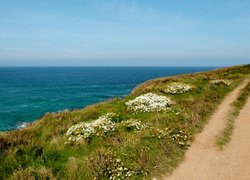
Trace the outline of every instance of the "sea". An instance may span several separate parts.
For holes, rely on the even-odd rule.
[[[180,74],[197,72],[215,69],[215,67],[0,67],[0,131],[6,131],[16,129],[23,127],[29,122],[34,121],[42,116],[47,112],[57,112],[85,107],[92,104],[116,97],[122,97],[128,95],[137,85],[150,79]]]

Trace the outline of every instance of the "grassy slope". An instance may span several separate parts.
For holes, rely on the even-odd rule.
[[[224,96],[238,86],[246,76],[250,74],[250,65],[246,65],[193,74],[158,79],[147,82],[139,86],[128,96],[122,99],[113,99],[109,101],[93,105],[83,109],[70,112],[54,113],[47,114],[39,120],[24,129],[0,134],[0,179],[10,178],[11,179],[44,179],[48,178],[73,179],[94,179],[95,176],[99,179],[108,179],[105,175],[108,168],[115,168],[109,160],[117,158],[122,160],[123,166],[134,171],[133,179],[140,179],[143,177],[153,177],[162,173],[171,172],[182,160],[187,146],[180,145],[178,142],[186,140],[180,134],[181,129],[185,136],[189,131],[194,136],[197,132],[201,131],[208,118],[222,100]],[[132,130],[121,129],[104,138],[97,137],[92,139],[91,142],[83,142],[79,145],[65,144],[67,138],[65,134],[70,126],[83,121],[91,121],[108,112],[115,112],[119,115],[120,120],[136,119],[146,123],[150,123],[151,128],[147,128],[141,132],[136,132]],[[126,109],[125,102],[147,92],[153,92],[171,97],[175,103],[170,110],[166,112],[150,113],[143,113],[135,115]],[[172,81],[184,82],[196,86],[193,91],[179,95],[167,95],[162,92],[163,86]],[[217,86],[209,83],[209,79],[233,79],[233,84],[229,86],[223,85]],[[174,133],[159,137],[158,130],[172,129]],[[173,136],[179,133],[180,135],[179,139],[173,140]],[[176,112],[181,112],[177,116]]]

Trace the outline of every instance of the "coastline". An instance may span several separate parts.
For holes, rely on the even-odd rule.
[[[48,68],[24,68],[18,67],[20,68],[10,68],[3,70],[0,69],[1,80],[0,78],[0,106],[2,106],[0,113],[0,130],[3,131],[13,130],[20,125],[20,122],[32,122],[42,117],[48,112],[56,112],[67,109],[81,109],[89,105],[107,100],[108,99],[116,97],[121,97],[129,95],[135,86],[152,78],[169,76],[175,74],[201,71],[205,69],[210,69],[214,67],[151,67],[130,67],[80,67],[76,68],[72,67],[66,68],[68,67],[58,68],[54,67]]]
[[[126,176],[132,176],[137,178],[158,177],[163,173],[170,173],[182,162],[185,152],[193,141],[194,136],[201,131],[209,118],[226,95],[235,89],[246,78],[249,73],[250,65],[243,65],[190,74],[154,79],[138,85],[129,95],[122,98],[116,98],[94,104],[78,110],[53,113],[47,113],[41,118],[21,129],[4,133],[0,132],[0,149],[7,153],[1,160],[2,165],[0,167],[1,172],[4,172],[0,177],[8,178],[14,176],[22,177],[27,174],[32,177],[35,172],[37,177],[41,177],[44,171],[48,177],[53,178],[63,177],[69,179],[76,177],[84,179],[89,179],[114,176],[118,177],[118,172]],[[141,100],[145,100],[149,103],[150,107],[146,107],[144,103],[141,104]],[[105,174],[108,167],[114,170],[109,174]],[[173,86],[174,88],[166,91],[166,86]],[[21,169],[15,169],[18,164],[22,164]],[[9,164],[13,164],[14,169],[9,169]],[[16,161],[12,161],[11,157],[15,157]],[[175,88],[181,88],[177,92]],[[79,135],[78,127],[81,130]],[[158,112],[157,108],[162,108]],[[82,133],[86,131],[91,133]]]
[[[1,131],[0,132],[9,132],[22,129],[28,126],[30,126],[37,121],[41,119],[48,114],[55,114],[59,113],[72,111],[79,110],[86,108],[89,106],[94,106],[94,105],[107,102],[115,98],[122,98],[120,97],[113,97],[113,98],[105,100],[88,105],[86,107],[80,108],[79,107],[73,108],[68,108],[54,112],[46,112],[39,118],[33,121],[29,121],[25,122],[26,121],[20,122],[18,122],[15,126],[15,128],[7,130]],[[231,67],[212,67],[216,69],[214,69],[206,71],[200,71],[196,72],[189,74],[191,73],[178,74],[173,76],[165,77],[160,77],[152,79],[150,79],[144,82],[137,85],[133,88],[129,94],[123,96],[123,97],[131,95],[139,89],[144,86],[148,86],[146,85],[149,84],[153,82],[161,81],[163,79],[167,79],[180,78],[184,76],[191,75],[191,76],[197,74],[205,72],[210,72],[216,71],[222,69],[229,68]],[[145,68],[143,67],[132,67],[135,68]],[[212,68],[210,67],[201,67],[204,68]],[[49,67],[52,68],[58,68],[56,67]],[[63,68],[68,68],[66,67],[60,67]],[[22,67],[17,67],[20,68],[24,68]],[[32,67],[27,67],[30,68],[34,68]],[[107,67],[110,68],[114,68],[112,67]],[[245,65],[241,65],[239,66],[243,66]],[[91,68],[95,68],[97,67],[93,67]],[[190,66],[191,68],[193,67],[191,66]],[[41,67],[36,67],[39,68]],[[46,68],[48,67],[43,67]],[[73,68],[75,67],[70,67]],[[98,67],[101,68],[103,67]],[[154,67],[157,68],[159,67]],[[80,66],[79,68],[81,68]],[[85,66],[84,68],[86,68]],[[196,66],[195,68],[197,68]]]

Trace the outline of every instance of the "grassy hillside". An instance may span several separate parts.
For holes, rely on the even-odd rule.
[[[0,134],[0,179],[143,179],[156,177],[163,173],[170,173],[181,161],[195,134],[201,130],[211,114],[226,95],[241,83],[250,73],[250,65],[246,65],[205,72],[171,77],[152,80],[140,85],[128,96],[122,99],[118,98],[90,106],[83,109],[70,112],[52,113],[47,113],[40,119],[23,129]]]

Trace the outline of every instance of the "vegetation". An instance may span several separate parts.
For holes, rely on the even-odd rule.
[[[239,116],[240,112],[240,111],[247,101],[248,98],[250,94],[250,83],[248,83],[246,87],[241,90],[240,94],[236,100],[232,103],[232,110],[228,116],[227,122],[225,128],[219,135],[216,139],[216,143],[220,148],[221,149],[230,142],[232,134],[234,129],[235,119]]]
[[[212,71],[157,79],[149,81],[139,86],[129,95],[123,98],[117,98],[90,106],[83,109],[69,112],[53,113],[47,113],[40,119],[23,129],[0,134],[0,179],[148,179],[159,176],[163,173],[170,173],[182,160],[185,152],[191,143],[195,134],[201,131],[204,125],[217,106],[227,94],[240,84],[250,73],[250,65],[240,66],[220,69]],[[166,86],[173,83],[188,84],[193,88],[191,90],[171,94],[165,92]],[[141,95],[148,94],[156,99],[147,101],[143,104],[143,108],[150,108],[150,111],[140,111],[135,113],[133,106],[138,105],[134,100]],[[167,103],[165,108],[158,111],[152,103],[160,103],[160,109],[166,100],[168,102],[171,98],[171,103]],[[228,80],[232,83],[228,85],[221,83],[211,83],[211,81],[219,79]],[[145,99],[139,98],[139,105]]]

